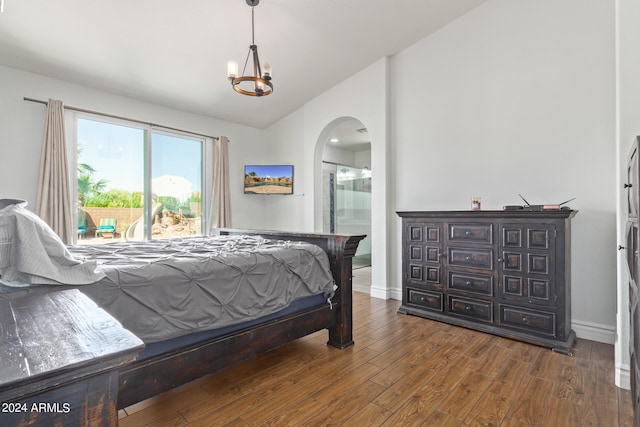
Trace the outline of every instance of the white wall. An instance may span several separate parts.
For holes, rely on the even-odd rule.
[[[531,203],[558,203],[575,196],[569,206],[580,211],[573,222],[572,320],[578,336],[613,342],[615,326],[616,237],[614,100],[614,4],[597,0],[545,0],[535,1],[491,0],[439,32],[397,55],[392,62],[393,125],[394,171],[394,203],[397,210],[469,209],[471,196],[481,195],[483,209],[502,209],[502,205],[522,203],[517,194],[522,193]],[[396,236],[392,253],[400,253],[399,241]],[[392,274],[400,276],[398,257]]]
[[[327,125],[342,117],[355,117],[369,128],[372,138],[373,198],[382,178],[384,206],[374,206],[374,215],[383,211],[386,222],[380,226],[373,218],[373,266],[385,263],[386,274],[372,276],[386,282],[374,284],[372,295],[400,297],[401,288],[400,222],[394,211],[411,210],[469,209],[471,196],[482,195],[484,209],[501,209],[504,204],[521,203],[517,193],[523,193],[531,203],[557,203],[576,196],[570,207],[580,210],[573,222],[573,275],[572,312],[573,326],[579,337],[614,343],[616,323],[616,230],[615,51],[614,4],[597,0],[545,0],[535,1],[491,0],[439,31],[384,62],[380,62],[350,78],[302,107],[303,115],[305,185],[304,210],[306,229],[315,229],[314,193],[314,150]],[[389,240],[375,240],[377,230],[385,230]],[[300,142],[296,133],[296,140],[278,140],[289,147]],[[387,146],[375,146],[388,135]],[[376,251],[387,255],[376,260]]]
[[[640,134],[640,66],[640,28],[637,24],[640,19],[640,3],[634,0],[617,0],[617,77],[618,81],[617,92],[617,99],[618,165],[616,187],[618,198],[618,241],[623,245],[625,244],[626,196],[623,189],[623,185],[626,181],[626,162],[632,141]],[[629,388],[629,337],[628,280],[624,258],[626,253],[620,250],[618,260],[618,284],[617,323],[618,331],[616,343],[616,384],[622,387]]]
[[[354,166],[356,165],[355,160],[354,152],[348,150],[342,149],[332,146],[326,145],[324,149],[322,158],[324,162],[325,161],[341,165]]]
[[[46,111],[45,105],[24,101],[23,97],[46,100],[50,98],[62,100],[67,105],[131,118],[210,135],[227,135],[230,140],[230,170],[238,172],[231,174],[232,214],[235,227],[263,228],[263,217],[255,215],[257,200],[245,197],[242,193],[243,166],[246,153],[255,151],[253,147],[263,140],[263,131],[186,112],[162,107],[114,94],[85,87],[38,75],[0,66],[0,150],[3,161],[0,170],[0,197],[16,197],[26,199],[31,209],[35,208],[38,168]],[[73,129],[67,129],[68,134]],[[245,148],[251,146],[251,151]]]
[[[294,194],[285,196],[271,195],[245,195],[245,198],[254,198],[261,199],[263,211],[254,213],[263,216],[263,224],[262,228],[278,230],[299,231],[310,231],[305,228],[303,200],[306,196],[306,172],[304,166],[304,144],[303,140],[304,116],[302,110],[298,110],[265,131],[264,136],[259,143],[260,149],[258,157],[256,152],[248,152],[244,155],[260,164],[294,164]]]
[[[371,170],[371,150],[369,149],[367,150],[359,151],[354,153],[354,165],[359,168],[367,167]]]

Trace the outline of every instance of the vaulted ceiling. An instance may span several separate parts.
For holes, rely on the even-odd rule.
[[[270,96],[257,98],[239,95],[232,90],[226,76],[226,62],[231,59],[244,63],[251,40],[251,9],[244,0],[111,0],[4,0],[4,11],[0,16],[0,64],[220,119],[260,128],[266,127],[295,110],[306,102],[383,57],[396,54],[486,1],[485,0],[262,0],[255,10],[255,38],[261,60],[272,63],[274,91]]]

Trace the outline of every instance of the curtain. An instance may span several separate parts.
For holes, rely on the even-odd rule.
[[[231,211],[230,202],[229,179],[228,150],[228,138],[224,136],[220,136],[215,142],[214,155],[213,203],[213,228],[218,228],[231,227]]]
[[[72,213],[70,199],[70,190],[64,120],[64,106],[62,101],[49,99],[47,106],[47,112],[39,170],[36,205],[36,214],[46,222],[66,245],[72,243],[73,239]]]

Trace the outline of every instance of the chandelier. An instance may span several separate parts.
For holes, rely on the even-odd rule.
[[[259,4],[259,0],[246,0],[246,2],[251,8],[252,32],[252,43],[249,47],[249,51],[242,71],[242,75],[238,76],[239,67],[237,61],[228,61],[227,76],[234,90],[239,93],[250,96],[265,96],[271,94],[273,90],[273,86],[271,82],[271,67],[269,63],[264,63],[264,67],[261,67],[259,60],[257,48],[254,36],[254,7]],[[253,65],[253,75],[245,75],[250,58],[252,59]]]

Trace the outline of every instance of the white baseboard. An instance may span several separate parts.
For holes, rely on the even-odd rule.
[[[383,289],[371,287],[369,292],[371,297],[388,300],[389,299],[397,300],[402,301],[402,290],[398,289]],[[355,286],[354,289],[355,291]]]
[[[572,320],[572,328],[575,332],[578,339],[579,338],[614,345],[616,338],[616,331],[615,327],[583,321]]]
[[[391,292],[389,289],[385,289],[377,288],[372,286],[370,289],[370,296],[375,298],[384,299],[390,299],[391,297]]]
[[[630,368],[628,364],[624,364],[615,367],[615,383],[617,387],[625,389],[630,391]]]

